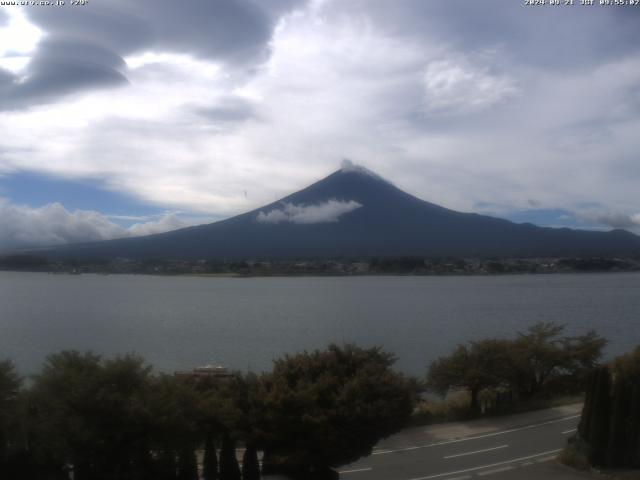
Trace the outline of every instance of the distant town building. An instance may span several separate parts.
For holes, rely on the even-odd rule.
[[[192,379],[221,379],[233,377],[233,375],[226,367],[220,366],[207,365],[194,368],[192,370],[180,371],[175,372],[176,377]]]

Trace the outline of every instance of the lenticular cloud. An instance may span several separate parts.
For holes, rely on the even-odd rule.
[[[355,201],[341,201],[332,199],[316,205],[306,205],[302,204],[298,205],[291,203],[284,203],[282,208],[272,210],[268,213],[260,212],[256,218],[259,223],[285,223],[308,224],[337,222],[340,216],[363,206]]]

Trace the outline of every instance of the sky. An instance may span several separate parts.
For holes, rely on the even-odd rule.
[[[637,191],[640,180],[640,6],[561,5],[528,6],[512,0],[138,0],[90,0],[84,5],[0,5],[0,249],[142,235],[218,220],[267,204],[328,175],[346,158],[373,171],[415,196],[453,209],[489,214],[520,222],[591,229],[623,228],[640,234],[640,208]]]

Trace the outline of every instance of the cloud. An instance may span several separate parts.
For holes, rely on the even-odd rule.
[[[598,224],[617,229],[625,229],[640,232],[640,213],[630,214],[615,212],[607,212],[591,210],[576,213],[576,217],[583,221],[596,223]]]
[[[21,74],[14,74],[10,80],[0,78],[0,110],[22,108],[29,105],[51,101],[57,99],[61,96],[79,92],[84,89],[122,85],[128,83],[122,72],[126,66],[123,59],[116,54],[98,45],[71,38],[53,38],[43,41],[35,55]]]
[[[123,0],[113,0],[107,3],[97,4],[89,8],[50,8],[30,9],[29,18],[42,29],[52,35],[65,35],[91,39],[123,56],[142,51],[165,51],[194,54],[204,58],[222,59],[228,62],[241,62],[259,57],[266,51],[274,22],[265,12],[261,5],[265,2],[256,2],[245,0],[191,0],[188,5],[169,0],[141,0],[134,2]]]
[[[467,212],[479,204],[504,205],[506,211],[531,208],[526,199],[535,198],[541,209],[575,210],[574,206],[596,200],[604,210],[633,215],[637,210],[637,189],[640,173],[636,152],[640,151],[640,58],[636,46],[637,14],[607,8],[527,9],[518,3],[488,0],[482,2],[354,0],[191,2],[189,8],[177,3],[115,0],[80,9],[25,9],[31,23],[0,37],[0,86],[13,109],[0,112],[0,172],[31,171],[63,178],[93,178],[110,190],[163,209],[195,211],[210,216],[230,216],[268,204],[337,169],[340,157],[354,158],[393,183],[424,199]],[[91,69],[68,80],[73,87],[64,89],[63,63]],[[208,20],[218,25],[217,12],[238,30],[208,29]],[[90,50],[61,43],[70,38],[95,52],[97,66],[92,66]],[[33,87],[14,100],[20,80]],[[60,46],[69,45],[69,57],[63,57]]]
[[[442,59],[430,62],[427,66],[424,77],[425,93],[425,110],[429,113],[467,113],[481,110],[501,102],[518,93],[513,81],[507,77],[493,74],[485,67],[475,66],[465,60]]]
[[[61,100],[65,95],[90,91],[107,86],[121,85],[127,82],[128,73],[122,57],[148,52],[165,52],[190,55],[208,61],[219,62],[227,67],[229,74],[253,68],[267,58],[270,39],[279,14],[297,4],[293,2],[279,1],[269,8],[251,0],[193,0],[186,6],[171,0],[141,0],[133,3],[122,0],[114,0],[106,4],[96,4],[89,8],[36,8],[12,12],[8,19],[8,27],[0,31],[0,67],[15,66],[15,70],[21,70],[12,83],[11,88],[0,88],[0,110],[21,109],[36,104]],[[24,55],[18,59],[6,55],[21,51]]]
[[[71,212],[67,210],[59,203],[53,203],[35,208],[27,206],[13,204],[4,199],[0,199],[0,250],[6,250],[16,248],[31,247],[104,240],[158,233],[188,226],[188,222],[178,219],[175,214],[166,214],[158,218],[144,222],[136,223],[129,227],[125,228],[111,221],[105,216],[97,212],[78,210]]]
[[[174,214],[166,214],[155,220],[151,220],[140,223],[136,223],[127,228],[128,235],[133,236],[141,236],[160,233],[190,226],[191,224],[179,218]]]
[[[342,215],[361,207],[360,203],[353,201],[346,201],[330,200],[316,205],[297,205],[290,203],[284,203],[282,208],[272,210],[267,213],[261,212],[257,215],[256,220],[261,223],[270,223],[275,224],[282,223],[311,224],[337,222]]]
[[[255,108],[249,100],[235,96],[230,96],[225,98],[221,98],[217,105],[195,107],[191,110],[196,114],[217,123],[224,123],[222,124],[242,122],[250,119],[257,118]]]

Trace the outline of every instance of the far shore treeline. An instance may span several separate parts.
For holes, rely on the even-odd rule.
[[[531,258],[467,257],[437,257],[403,256],[372,257],[265,259],[218,259],[178,260],[151,258],[140,260],[121,258],[110,259],[102,258],[53,260],[29,253],[0,255],[0,270],[57,273],[75,273],[179,275],[183,274],[206,275],[261,276],[290,275],[482,275],[546,273],[595,272],[625,272],[640,271],[640,257],[535,257]]]
[[[563,336],[563,326],[541,322],[510,339],[485,339],[461,345],[429,366],[424,380],[413,379],[393,370],[394,356],[380,348],[361,348],[352,344],[329,346],[324,350],[288,355],[274,361],[272,371],[259,374],[237,372],[222,376],[155,373],[143,359],[133,354],[106,359],[89,352],[65,351],[48,356],[39,373],[28,379],[20,378],[11,360],[0,361],[0,478],[31,480],[68,480],[72,472],[74,480],[199,480],[253,480],[270,473],[283,473],[294,479],[338,479],[336,468],[370,454],[377,442],[409,425],[539,408],[561,397],[581,395],[599,367],[605,340],[593,331],[577,336]],[[462,394],[466,400],[453,417],[441,407]],[[434,402],[420,394],[428,390],[443,395],[443,402]]]

